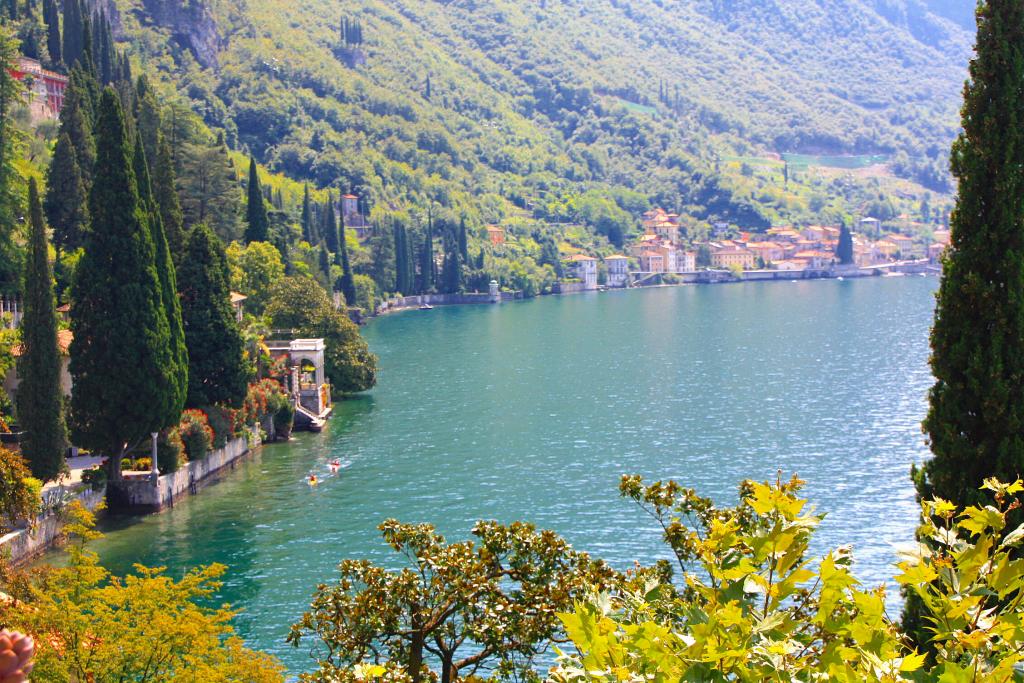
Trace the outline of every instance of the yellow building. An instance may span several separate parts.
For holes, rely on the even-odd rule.
[[[715,268],[729,268],[738,266],[744,269],[753,269],[756,263],[755,256],[752,252],[738,248],[724,248],[711,253],[711,265]]]

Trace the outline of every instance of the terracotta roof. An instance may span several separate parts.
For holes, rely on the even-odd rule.
[[[62,355],[67,355],[73,338],[72,331],[65,329],[60,329],[57,334],[57,338],[59,350]],[[15,357],[20,357],[23,351],[23,347],[19,344],[12,347],[12,355]]]
[[[593,261],[597,260],[593,257],[587,256],[582,254],[575,254],[566,260],[574,262]]]
[[[237,292],[231,292],[230,299],[232,304],[237,304],[242,302],[248,299],[247,296]]]
[[[617,255],[612,255],[604,258],[604,260],[628,260],[628,257],[625,256],[620,254],[615,254]]]

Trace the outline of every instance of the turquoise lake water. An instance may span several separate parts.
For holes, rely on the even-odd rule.
[[[365,557],[390,565],[397,561],[381,542],[375,526],[388,516],[409,522],[431,521],[452,538],[464,538],[477,518],[526,519],[561,532],[576,545],[623,567],[668,556],[650,519],[616,494],[622,473],[675,479],[723,502],[734,502],[739,480],[799,473],[815,506],[829,515],[816,541],[815,552],[846,543],[854,544],[857,575],[871,585],[891,577],[894,544],[911,540],[917,512],[908,468],[928,455],[920,429],[931,379],[926,360],[937,278],[913,277],[848,281],[813,281],[668,288],[544,298],[523,303],[413,311],[375,320],[364,331],[381,364],[379,387],[364,397],[340,403],[327,431],[266,448],[200,495],[183,500],[166,514],[108,522],[108,536],[96,545],[104,564],[121,573],[135,562],[169,567],[173,575],[195,566],[219,561],[231,567],[220,598],[244,610],[236,626],[250,644],[280,656],[293,672],[310,668],[308,652],[284,644],[289,625],[303,612],[317,583],[330,581],[340,559]],[[346,465],[338,476],[328,475],[327,462],[338,456]],[[303,483],[310,470],[326,478],[315,490]]]

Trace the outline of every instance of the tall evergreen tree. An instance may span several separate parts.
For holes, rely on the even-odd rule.
[[[17,58],[17,42],[10,30],[0,26],[0,292],[11,293],[20,289],[20,265],[22,254],[16,235],[23,199],[15,188],[15,179],[18,173],[14,164],[19,155],[23,135],[15,125],[13,115],[15,107],[21,103],[22,86],[11,74]]]
[[[109,478],[120,480],[120,465],[125,452],[178,418],[169,408],[174,390],[169,372],[174,370],[170,331],[156,261],[156,253],[146,211],[139,198],[119,96],[109,87],[102,96],[96,124],[97,158],[89,205],[91,224],[83,254],[76,269],[71,306],[71,374],[73,378],[72,415],[74,442],[108,457]]]
[[[339,243],[340,265],[342,269],[342,273],[340,277],[340,290],[343,294],[348,305],[355,306],[356,294],[353,275],[349,258],[347,246],[347,237],[344,216],[342,215],[339,224]]]
[[[461,259],[463,263],[468,263],[469,259],[468,244],[468,240],[465,221],[465,217],[461,217],[460,222],[458,236],[458,248]]]
[[[844,221],[840,228],[840,233],[838,243],[836,249],[835,254],[840,263],[844,265],[849,265],[854,263],[854,247],[851,233]]]
[[[90,189],[93,168],[96,160],[96,150],[92,127],[92,106],[88,94],[80,84],[72,82],[67,89],[61,113],[59,135],[66,135],[74,148],[76,161],[86,192]],[[48,185],[48,193],[57,192],[62,189]],[[79,72],[76,68],[73,73]]]
[[[87,193],[78,162],[74,146],[67,133],[63,133],[58,138],[47,174],[47,194],[45,198],[45,210],[48,221],[53,231],[53,241],[58,253],[71,251],[82,246],[88,225]]]
[[[250,158],[247,208],[246,213],[246,227],[244,237],[246,244],[256,241],[265,242],[269,240],[269,220],[255,160]]]
[[[333,288],[333,283],[331,277],[331,261],[330,256],[325,245],[321,244],[320,247],[318,257],[318,265],[322,278],[322,282],[326,283],[326,288],[329,289]]]
[[[323,238],[323,242],[331,253],[336,253],[340,250],[336,215],[334,209],[334,203],[332,195],[328,192],[328,201],[322,213],[323,218],[321,228],[321,234]]]
[[[303,200],[300,225],[301,224],[302,239],[311,245],[316,243],[314,236],[312,208],[308,183],[304,185]]]
[[[149,172],[151,176],[155,176],[155,165],[159,155],[158,148],[161,125],[160,109],[156,97],[145,76],[140,76],[136,88],[136,99],[137,103],[136,126],[144,148],[146,159],[149,165]]]
[[[17,398],[19,423],[26,433],[21,443],[21,450],[35,477],[44,481],[54,480],[66,469],[64,458],[67,446],[60,378],[61,365],[52,271],[50,265],[45,227],[35,178],[29,182],[30,251],[25,274],[24,316],[22,320],[22,352],[19,362],[20,383]]]
[[[60,29],[58,12],[55,0],[44,0],[44,18],[47,28],[47,49],[50,60],[50,65],[54,68],[58,68],[62,67],[64,62],[63,57],[62,39]]]
[[[962,131],[952,148],[952,170],[960,186],[951,224],[951,242],[939,291],[933,332],[931,365],[936,381],[930,393],[930,409],[924,424],[934,456],[917,477],[918,489],[923,497],[939,496],[958,506],[973,504],[983,498],[978,489],[988,476],[1011,482],[1024,474],[1024,129],[1021,125],[1024,95],[1024,5],[1016,0],[987,0],[978,3],[978,31],[975,57],[971,62],[962,115]]]
[[[441,288],[446,293],[456,293],[460,291],[462,285],[461,260],[457,242],[457,237],[451,234],[447,229],[444,234],[444,258],[441,277]]]
[[[244,355],[244,344],[231,303],[227,260],[222,243],[207,226],[200,224],[191,230],[183,257],[178,281],[181,297],[182,313],[189,363],[188,406],[197,407],[223,403],[238,407],[247,393],[248,370]]]
[[[408,261],[404,239],[404,226],[398,221],[394,221],[392,228],[395,247],[395,287],[397,292],[408,295],[411,291],[407,277],[407,267]]]
[[[183,408],[186,400],[189,366],[184,334],[180,301],[178,294],[175,268],[150,178],[141,137],[137,136],[133,160],[141,202],[146,209],[155,249],[155,264],[161,287],[161,298],[168,323],[170,339],[170,367],[165,369],[168,392],[166,393],[168,422],[164,427],[172,426]]]
[[[428,228],[426,232],[420,253],[420,293],[428,293],[433,290],[435,282],[434,274],[435,266],[432,234],[432,230],[428,223]]]
[[[172,255],[176,260],[183,250],[184,240],[183,214],[176,188],[176,180],[172,153],[169,145],[163,135],[158,135],[156,162],[153,166],[153,190],[164,233]]]
[[[201,223],[207,224],[226,244],[240,238],[239,221],[242,199],[234,168],[225,145],[222,141],[214,146],[202,144],[187,145],[184,151],[180,177],[182,210],[186,226],[190,228]],[[173,142],[170,149],[174,151]]]
[[[62,52],[65,63],[69,66],[74,66],[81,56],[83,51],[82,35],[84,29],[82,7],[79,0],[64,0],[63,7],[63,37]]]
[[[383,225],[379,225],[373,229],[368,241],[370,256],[370,262],[368,272],[381,293],[395,292],[395,279],[394,240],[392,230]]]
[[[403,223],[402,228],[402,237],[404,257],[404,267],[405,273],[404,277],[407,289],[401,291],[411,293],[416,293],[416,277],[415,270],[416,258],[414,248],[410,240],[408,228]]]

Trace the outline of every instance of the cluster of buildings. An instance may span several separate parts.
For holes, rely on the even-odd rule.
[[[628,255],[617,254],[603,258],[606,274],[605,284],[610,287],[624,287],[655,274],[683,274],[696,272],[698,267],[719,270],[778,270],[787,271],[826,270],[839,263],[836,254],[841,231],[838,227],[811,226],[800,229],[790,226],[774,227],[763,233],[741,232],[738,238],[713,240],[696,245],[697,250],[683,243],[679,215],[657,208],[643,214],[643,234],[627,248]],[[937,264],[951,241],[948,229],[935,231],[932,242],[898,233],[883,234],[877,219],[866,218],[861,221],[860,231],[852,234],[853,250],[853,265],[861,268],[883,265],[896,261],[926,259]],[[585,289],[598,289],[600,260],[584,254],[576,254],[565,260],[569,276],[578,279]],[[875,240],[867,235],[882,235]]]
[[[798,230],[789,226],[772,228],[763,234],[742,233],[735,239],[707,242],[711,268],[773,269],[778,270],[814,270],[827,268],[837,263],[836,253],[840,232],[840,228],[825,226],[811,226]],[[934,243],[926,247],[924,242],[907,235],[891,233],[873,241],[861,233],[852,233],[853,251],[853,266],[869,267],[901,260],[929,259],[936,263],[949,243],[949,231],[936,231]]]
[[[812,226],[801,231],[790,227],[773,227],[763,234],[741,233],[737,239],[712,241],[707,244],[711,268],[726,269],[741,268],[745,270],[762,269],[792,270],[821,269],[831,266],[836,260],[835,253],[840,231],[836,227]]]
[[[696,252],[684,248],[680,240],[681,225],[678,214],[669,213],[660,208],[646,212],[643,216],[642,226],[644,231],[640,238],[630,247],[631,255],[638,261],[640,273],[684,273],[696,271]]]
[[[33,121],[58,118],[63,105],[64,96],[69,80],[67,76],[45,69],[38,60],[25,57],[19,57],[16,66],[10,69],[11,76],[26,85],[27,93],[27,100]]]

